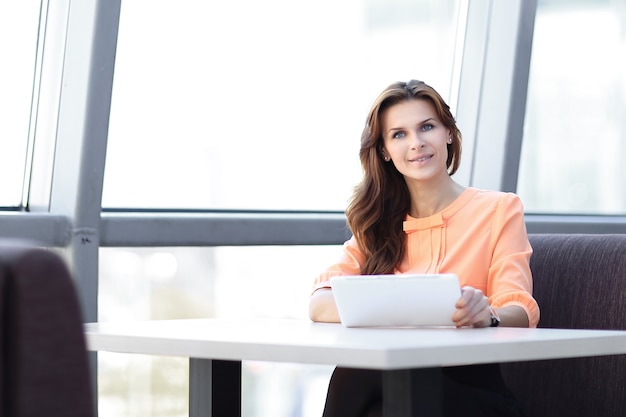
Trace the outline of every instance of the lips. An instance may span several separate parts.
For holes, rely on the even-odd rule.
[[[429,154],[425,155],[419,155],[415,158],[410,159],[409,161],[411,162],[415,162],[419,163],[424,162],[432,158],[433,156],[433,154]]]

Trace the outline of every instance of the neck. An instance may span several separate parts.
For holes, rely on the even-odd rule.
[[[435,185],[413,184],[408,184],[411,197],[411,203],[410,216],[417,218],[423,218],[428,217],[440,212],[454,201],[462,192],[465,188],[455,182],[448,176],[445,180]]]

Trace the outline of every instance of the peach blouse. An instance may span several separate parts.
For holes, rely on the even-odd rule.
[[[447,207],[439,213],[426,218],[413,218],[408,215],[402,226],[406,235],[407,250],[394,274],[423,273],[456,273],[462,286],[468,285],[483,291],[494,308],[512,305],[522,306],[529,317],[530,327],[536,327],[539,320],[539,307],[532,295],[532,278],[529,262],[532,251],[525,226],[522,203],[516,194],[467,188]],[[330,287],[329,280],[334,275],[358,275],[365,258],[353,236],[343,246],[343,254],[337,263],[315,278],[313,290]]]

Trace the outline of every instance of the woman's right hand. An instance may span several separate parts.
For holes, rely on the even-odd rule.
[[[310,298],[309,311],[309,316],[312,321],[317,322],[340,322],[339,314],[337,308],[331,288],[320,288],[313,293]]]

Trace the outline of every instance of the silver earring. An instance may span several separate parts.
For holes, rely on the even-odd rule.
[[[384,158],[383,158],[385,162],[389,162],[390,161],[390,157],[388,156],[384,156]]]
[[[452,144],[452,140],[453,141],[451,137],[449,137],[447,141],[448,144]]]

